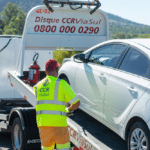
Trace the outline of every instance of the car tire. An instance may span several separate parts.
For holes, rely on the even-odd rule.
[[[132,149],[139,150],[150,150],[150,132],[147,126],[141,121],[139,122],[134,123],[129,132],[128,137],[128,150],[134,150]]]
[[[25,135],[24,135],[21,123],[20,118],[18,118],[18,117],[14,119],[11,130],[11,138],[13,150],[24,150],[24,149],[25,143],[24,145],[25,139]]]

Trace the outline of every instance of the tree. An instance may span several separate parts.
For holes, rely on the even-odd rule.
[[[2,8],[4,9],[1,14],[2,14],[3,20],[3,21],[5,25],[3,32],[3,34],[17,34],[21,35],[23,31],[26,15],[21,8],[16,5],[16,4],[9,3],[8,2],[7,7]]]
[[[0,29],[3,29],[4,27],[4,23],[2,19],[0,19]]]
[[[13,16],[17,16],[18,12],[17,6],[18,7],[16,4],[8,3],[7,3],[6,7],[3,7],[3,12],[2,10],[1,14],[3,18],[4,24],[7,25],[8,25],[10,21]]]
[[[9,29],[5,30],[6,31],[2,34],[15,35],[17,34],[17,30],[12,28],[13,29]]]
[[[2,31],[4,30],[0,29],[0,35],[4,32]]]
[[[133,38],[137,38],[139,36],[137,34],[133,34],[132,37]]]
[[[130,39],[133,37],[131,35],[126,35],[128,36],[125,38]]]
[[[69,58],[74,55],[78,53],[81,53],[81,51],[65,51],[59,50],[55,50],[54,52],[53,50],[53,55],[55,60],[61,64],[62,64],[63,59],[65,58]]]
[[[0,34],[2,34],[3,33],[4,23],[2,19],[0,19]]]
[[[150,38],[150,34],[140,34],[139,33],[138,38]]]
[[[118,33],[113,36],[113,39],[125,39],[126,37],[125,33],[121,32]]]

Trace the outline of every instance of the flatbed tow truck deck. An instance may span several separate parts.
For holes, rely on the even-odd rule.
[[[126,142],[122,139],[115,133],[99,122],[95,119],[84,112],[81,109],[77,110],[77,111],[74,116],[69,117],[68,123],[69,122],[70,122],[82,132],[70,132],[70,137],[72,142],[73,140],[73,138],[80,143],[83,147],[83,149],[87,149],[88,145],[89,145],[89,150],[95,150],[94,147],[95,149],[94,145],[91,149],[90,146],[93,144],[88,144],[88,141],[84,140],[87,138],[91,141],[97,145],[98,146],[98,150],[127,150],[127,146]],[[83,135],[84,135],[85,138],[79,137]],[[81,133],[83,134],[80,134]]]

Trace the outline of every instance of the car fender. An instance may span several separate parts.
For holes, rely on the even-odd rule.
[[[128,115],[124,123],[123,124],[122,129],[122,133],[121,137],[122,135],[125,140],[125,135],[128,123],[130,123],[128,122],[132,120],[131,119],[135,118],[135,117],[140,119],[144,121],[147,125],[147,123],[150,119],[150,114],[149,116],[150,110],[150,99],[149,95],[150,91],[150,86],[149,86],[139,100],[137,100],[137,102]],[[150,130],[150,127],[149,128]]]
[[[74,82],[75,84],[75,80],[73,79],[75,79],[76,71],[78,67],[80,64],[81,63],[77,63],[73,61],[68,61],[64,63],[59,70],[58,74],[58,78],[59,76],[60,78],[63,73],[68,79],[73,90],[75,90],[75,89],[74,85],[75,85]]]

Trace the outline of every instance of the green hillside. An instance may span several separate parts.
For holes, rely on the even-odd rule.
[[[29,10],[35,6],[39,5],[43,5],[43,0],[10,0],[12,1],[8,0],[0,0],[0,13],[2,11],[4,6],[6,6],[6,4],[10,2],[14,4],[17,4],[20,8],[21,6],[23,10],[27,13]]]
[[[116,15],[109,13],[105,12],[107,15],[108,16],[110,25],[119,25],[132,26],[143,26],[143,24],[141,24],[125,19],[124,19]]]

